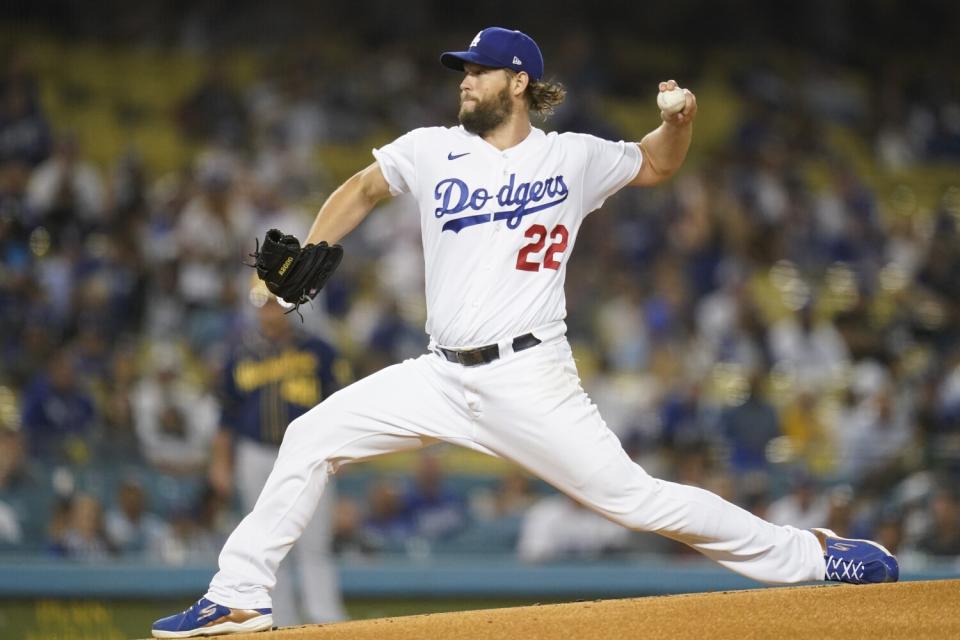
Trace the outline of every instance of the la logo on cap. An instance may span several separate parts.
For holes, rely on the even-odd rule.
[[[538,46],[529,36],[519,31],[506,29],[501,27],[489,27],[477,33],[466,51],[452,51],[443,53],[440,57],[440,63],[451,69],[463,72],[465,62],[493,69],[509,68],[518,72],[522,71],[527,73],[533,81],[539,81],[543,74],[543,58]]]

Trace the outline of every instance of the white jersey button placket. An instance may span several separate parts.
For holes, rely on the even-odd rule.
[[[505,152],[501,156],[503,160],[503,167],[502,172],[503,184],[506,184],[508,177],[510,174],[510,169],[508,161],[508,156]],[[499,234],[503,225],[503,221],[497,221],[494,225],[494,233]]]

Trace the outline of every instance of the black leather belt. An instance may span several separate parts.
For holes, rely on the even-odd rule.
[[[467,367],[486,364],[497,360],[500,356],[498,344],[493,344],[474,349],[466,350],[454,350],[441,347],[436,347],[438,353],[451,362],[455,362]],[[512,339],[513,352],[519,352],[540,344],[541,340],[530,333]]]

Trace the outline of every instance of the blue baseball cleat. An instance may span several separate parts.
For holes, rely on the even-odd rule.
[[[272,609],[234,609],[217,604],[205,598],[202,598],[183,612],[156,621],[152,627],[152,635],[156,638],[185,638],[261,631],[270,629],[273,624]]]
[[[846,538],[840,537],[830,529],[812,529],[813,533],[819,538],[825,550],[826,571],[825,580],[844,582],[854,584],[866,584],[896,582],[899,577],[899,566],[896,557],[880,544],[867,540]]]

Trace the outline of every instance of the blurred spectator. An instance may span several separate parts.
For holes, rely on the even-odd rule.
[[[832,263],[849,263],[864,268],[877,264],[881,256],[883,245],[876,209],[874,194],[863,183],[847,163],[831,162],[831,183],[814,197],[813,224],[817,225],[816,239],[824,261]]]
[[[780,435],[780,421],[775,407],[763,397],[762,380],[755,375],[749,382],[749,394],[743,402],[724,411],[720,420],[721,433],[727,438],[731,448],[730,463],[735,474],[763,471],[768,467],[766,451],[769,442]]]
[[[789,316],[771,326],[769,333],[770,350],[774,360],[774,366],[780,365],[795,377],[798,383],[812,389],[821,389],[839,379],[849,359],[847,348],[842,337],[830,321],[823,319],[815,321],[813,303],[807,303],[799,311],[796,318]]]
[[[54,555],[73,559],[89,561],[105,560],[113,555],[114,550],[105,532],[102,503],[94,496],[86,493],[77,493],[56,506],[58,513],[54,520],[50,549]]]
[[[18,337],[6,345],[7,364],[4,368],[4,373],[11,383],[26,391],[30,384],[47,366],[52,358],[55,350],[67,348],[61,340],[59,331],[38,314],[36,316],[31,312],[29,316],[21,318],[16,324],[23,329],[10,335]],[[35,286],[34,282],[26,286]]]
[[[197,558],[207,562],[218,553],[230,532],[234,529],[238,521],[231,510],[229,499],[208,484],[203,487],[193,504],[188,508],[177,511],[172,516],[170,525],[172,533],[171,537],[163,548],[163,559],[170,564],[181,564]]]
[[[70,512],[72,504],[70,497],[61,495],[57,497],[52,506],[46,529],[45,552],[50,555],[57,557],[65,557],[66,551],[63,545],[63,541],[65,533],[69,525]]]
[[[900,512],[891,508],[883,511],[879,516],[874,528],[872,535],[874,540],[896,555],[900,553],[903,545],[905,535],[903,518]]]
[[[519,559],[525,562],[543,562],[564,559],[592,559],[614,550],[622,550],[628,546],[630,535],[629,530],[587,509],[564,495],[552,495],[541,499],[531,507],[524,516],[516,551]]]
[[[839,427],[841,452],[838,469],[845,478],[860,479],[863,483],[876,482],[889,487],[889,472],[896,467],[907,450],[912,432],[912,424],[908,408],[894,396],[893,389],[886,386],[876,394],[864,400],[850,411],[843,413]]]
[[[692,308],[691,294],[683,276],[679,257],[667,254],[654,265],[650,290],[642,303],[644,322],[649,333],[649,339],[654,341],[663,340],[672,336],[683,336],[687,326],[686,318],[690,317]]]
[[[32,224],[36,222],[26,199],[26,193],[30,170],[26,164],[13,161],[0,162],[0,261],[11,276],[25,274],[34,257],[26,241]],[[4,281],[3,286],[4,290],[18,283]]]
[[[700,385],[686,381],[678,381],[672,388],[667,389],[659,403],[659,418],[662,441],[667,449],[674,450],[681,449],[702,442],[707,438],[706,429],[702,415],[702,390]]]
[[[20,431],[8,428],[0,423],[0,498],[7,492],[12,492],[31,483],[31,476],[25,451],[23,435]]]
[[[82,259],[77,263],[75,272],[77,295],[73,301],[72,323],[87,337],[96,338],[108,333],[116,335],[138,330],[143,316],[146,276],[143,263],[132,237],[120,232],[108,234],[92,233],[88,235]],[[99,364],[106,367],[106,356]]]
[[[24,390],[22,425],[27,436],[30,454],[44,460],[84,463],[89,459],[91,452],[91,440],[98,418],[92,398],[81,386],[77,378],[76,362],[72,353],[65,349],[54,353],[47,366],[45,374],[39,376]]]
[[[186,304],[182,297],[178,295],[177,284],[179,280],[179,261],[172,260],[155,265],[150,274],[147,286],[147,300],[144,312],[144,324],[142,332],[146,337],[160,341],[172,340],[182,335],[183,320],[187,315]]]
[[[378,551],[377,540],[370,540],[364,527],[364,518],[362,508],[356,500],[346,497],[341,497],[337,502],[334,510],[333,523],[333,538],[331,549],[334,554],[339,557],[362,557]]]
[[[66,228],[80,223],[89,225],[98,222],[104,216],[104,187],[99,173],[95,166],[82,158],[80,144],[75,133],[64,133],[58,139],[52,156],[37,167],[32,173],[28,187],[28,203],[43,221],[54,232],[55,238]]]
[[[612,276],[615,282],[615,296],[598,308],[595,317],[597,338],[601,343],[602,352],[598,355],[601,362],[608,363],[610,368],[615,371],[636,371],[645,367],[650,356],[650,337],[643,315],[643,297],[637,283],[633,281],[629,274],[619,273]]]
[[[10,161],[21,162],[29,166],[34,166],[44,160],[49,153],[50,141],[49,125],[38,98],[38,89],[36,79],[27,67],[26,57],[15,52],[10,57],[8,65],[0,79],[0,164]]]
[[[30,508],[38,502],[37,496],[40,491],[40,474],[27,457],[22,431],[7,428],[0,417],[0,542],[15,545],[23,543],[34,542],[33,538],[42,527],[42,523],[37,521],[35,510]],[[5,410],[0,407],[0,415]]]
[[[147,169],[143,156],[137,148],[131,146],[119,157],[111,172],[109,184],[109,208],[115,221],[123,228],[142,214],[143,210],[146,205],[147,191]]]
[[[179,258],[177,272],[177,295],[187,304],[187,316],[183,320],[187,336],[192,344],[205,347],[222,340],[231,322],[230,316],[237,298],[235,284],[246,253],[254,248],[249,246],[253,238],[253,211],[246,199],[235,187],[236,178],[232,161],[224,156],[212,156],[200,164],[198,180],[201,192],[186,203],[177,223],[176,234]]]
[[[379,551],[390,551],[395,552],[403,550],[415,533],[415,527],[404,508],[401,492],[393,482],[383,479],[379,479],[371,484],[367,496],[368,512],[362,526],[362,536],[371,546]]]
[[[327,123],[323,109],[316,97],[307,95],[309,78],[302,78],[286,83],[288,91],[282,93],[275,91],[268,80],[254,88],[249,100],[258,135],[255,156],[252,163],[252,171],[258,183],[265,188],[287,195],[304,195],[318,186],[318,168],[311,161],[315,147],[327,137]]]
[[[935,434],[942,436],[943,453],[947,453],[952,449],[953,454],[960,462],[960,350],[947,362],[948,367],[938,388],[934,379],[929,382],[930,408],[934,415],[929,417],[932,423],[928,429]]]
[[[109,367],[108,328],[91,321],[80,321],[75,328],[75,337],[73,341],[73,354],[78,376],[84,380],[96,382],[103,379]],[[90,299],[89,302],[102,306],[99,300]],[[88,383],[88,388],[95,386]],[[91,393],[95,390],[91,388]]]
[[[391,300],[385,304],[370,335],[369,342],[370,347],[382,356],[386,364],[391,364],[421,354],[425,347],[422,330],[411,327],[402,314],[399,306],[396,302]]]
[[[637,453],[628,449],[628,440],[638,447],[656,442],[662,430],[657,418],[661,381],[648,372],[635,371],[632,367],[625,369],[613,368],[610,363],[594,355],[590,348],[576,352],[577,367],[584,387],[590,397],[600,410],[608,427],[616,434],[630,454]]]
[[[18,544],[22,541],[23,537],[22,529],[16,511],[10,506],[0,499],[0,548],[7,544],[12,545]]]
[[[492,491],[487,490],[479,491],[471,496],[471,511],[478,519],[487,520],[520,516],[536,501],[537,495],[533,490],[530,476],[525,472],[516,468],[510,468],[499,480]]]
[[[177,115],[181,126],[188,137],[202,141],[218,141],[233,146],[241,146],[246,140],[247,113],[241,95],[232,85],[228,77],[225,57],[215,57],[211,61],[201,82],[183,101],[179,106]]]
[[[205,485],[193,508],[194,520],[198,526],[198,530],[202,535],[193,537],[193,547],[220,551],[228,535],[236,528],[239,518],[231,509],[231,504],[208,485]],[[198,544],[202,540],[202,546]]]
[[[707,488],[710,483],[710,478],[716,470],[716,466],[712,448],[706,440],[694,440],[677,445],[669,450],[671,458],[670,462],[673,470],[672,480],[678,483]],[[724,494],[720,497],[728,498],[728,494]]]
[[[452,544],[455,549],[466,549],[480,553],[514,553],[516,548],[522,521],[527,511],[539,497],[532,485],[532,479],[527,472],[512,466],[493,486],[476,489],[470,493],[470,509],[471,521],[468,527],[454,537]]]
[[[941,488],[935,492],[931,499],[930,511],[931,517],[928,531],[919,541],[917,545],[918,550],[933,556],[960,556],[960,502],[954,488]]]
[[[822,526],[833,531],[842,536],[850,535],[854,525],[854,511],[855,505],[853,488],[849,485],[841,484],[833,487],[827,491],[828,503],[828,510],[826,520]]]
[[[801,529],[809,529],[815,527],[822,527],[827,522],[829,513],[829,499],[827,495],[820,491],[815,479],[807,472],[796,472],[792,479],[790,491],[770,504],[765,514],[765,519],[775,524],[782,525],[788,525]]]
[[[147,510],[147,497],[141,482],[129,476],[121,482],[118,488],[115,505],[107,511],[105,519],[105,532],[112,548],[122,555],[147,555],[159,558],[166,541],[171,534],[171,528],[161,517]]]
[[[135,245],[141,249],[146,263],[155,271],[178,259],[179,251],[177,228],[182,211],[187,202],[194,196],[195,178],[192,171],[186,168],[180,171],[164,175],[155,180],[148,189],[147,198],[148,215],[138,229],[139,239]]]
[[[721,286],[699,300],[696,311],[698,336],[708,351],[709,362],[722,362],[740,366],[747,374],[760,375],[767,366],[766,346],[762,333],[762,326],[758,326],[757,312],[745,287],[744,276],[736,265],[728,265],[721,273]]]
[[[0,164],[0,337],[0,357],[5,363],[0,373],[6,373],[10,381],[20,385],[33,376],[44,357],[38,357],[38,342],[43,342],[46,349],[52,348],[50,344],[52,337],[31,316],[35,301],[40,297],[34,273],[36,256],[30,245],[29,213],[23,197],[28,171],[25,165],[8,162]]]
[[[404,495],[404,516],[413,526],[415,534],[429,540],[436,540],[449,537],[467,525],[467,514],[464,496],[458,495],[445,486],[445,475],[439,459],[432,452],[422,452],[419,457],[412,487]]]
[[[197,474],[206,468],[212,440],[216,432],[219,407],[213,395],[185,380],[185,361],[177,345],[160,343],[154,346],[150,365],[146,374],[133,388],[131,400],[135,429],[143,457],[158,470],[174,474]]]
[[[827,477],[835,468],[839,451],[832,426],[825,421],[822,397],[811,389],[797,382],[793,396],[781,409],[783,434],[788,438],[791,456],[810,470],[817,477]]]
[[[270,228],[277,228],[298,238],[303,238],[307,235],[313,216],[300,208],[291,204],[284,196],[280,188],[262,184],[256,184],[252,192],[251,205],[255,216],[251,230],[252,238],[262,238]]]
[[[133,397],[139,371],[136,355],[131,347],[118,346],[110,355],[109,368],[99,380],[97,391],[97,400],[100,410],[102,429],[98,446],[98,453],[104,460],[137,460],[139,456],[139,445],[134,427],[134,416]]]
[[[916,279],[917,288],[915,296],[915,329],[922,337],[929,337],[939,348],[950,349],[956,348],[957,340],[960,335],[960,280],[955,276],[960,270],[960,220],[957,216],[941,215],[937,219],[925,260],[921,266]]]

